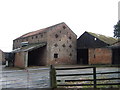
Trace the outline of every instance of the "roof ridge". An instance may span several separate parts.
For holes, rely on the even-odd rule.
[[[116,42],[118,40],[116,38],[108,36],[101,34],[100,34],[89,32],[85,31],[88,33],[93,36],[106,43],[111,45],[112,44]]]
[[[33,31],[27,33],[20,36],[21,37],[19,37],[15,39],[23,38],[29,36],[30,36],[40,33],[44,32],[44,31],[49,29],[49,28],[57,26],[61,24],[65,24],[65,22],[61,22],[61,23],[56,24],[45,28]],[[31,34],[32,35],[30,35],[30,34]]]

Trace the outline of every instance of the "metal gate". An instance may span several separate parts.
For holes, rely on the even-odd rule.
[[[33,69],[17,70],[13,70],[3,71],[1,72],[2,76],[1,83],[2,88],[48,88],[50,87],[49,83],[50,85],[49,74],[49,69],[47,68],[36,68],[38,69]]]

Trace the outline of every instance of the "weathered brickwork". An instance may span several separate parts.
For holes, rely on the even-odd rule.
[[[47,39],[46,32],[41,32],[43,33],[38,33],[34,35],[29,36],[25,36],[18,38],[14,40],[13,41],[13,49],[21,48],[21,43],[24,42],[28,42],[30,44],[34,43],[47,42]]]
[[[47,44],[42,51],[41,50],[39,51],[36,50],[34,53],[37,52],[41,55],[37,58],[38,63],[41,65],[59,64],[76,64],[76,43],[77,37],[75,33],[64,23],[61,23],[44,29],[39,30],[34,32],[28,33],[18,38],[13,41],[13,49],[21,48],[22,47],[21,44],[23,42],[28,42],[29,44],[38,43],[46,42]],[[19,63],[23,64],[22,59],[16,59],[15,64],[16,65],[18,66],[18,62]],[[29,54],[31,55],[33,55],[29,53],[33,51],[28,51],[28,61],[29,59]],[[23,58],[23,54],[22,56],[18,56],[18,55],[15,57],[22,58]]]
[[[68,27],[64,24],[60,24],[62,25],[57,26],[52,29],[51,28],[51,32],[49,32],[47,36],[48,36],[47,41],[47,48],[48,54],[47,59],[48,57],[47,63],[50,64],[75,64],[76,62],[76,38],[77,38],[75,34],[68,28],[70,27]],[[56,55],[54,54],[57,54],[57,58],[53,57]]]
[[[15,59],[14,66],[17,67],[22,67],[20,68],[25,67],[24,64],[25,62],[24,57],[25,59],[25,54],[24,53],[26,52],[20,52],[15,54]]]
[[[112,64],[112,50],[108,48],[90,48],[89,51],[89,64]]]
[[[4,63],[5,61],[5,56],[3,51],[1,49],[0,52],[0,64]]]

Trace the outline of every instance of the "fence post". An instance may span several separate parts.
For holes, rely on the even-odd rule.
[[[56,75],[56,71],[54,67],[52,66],[54,65],[50,65],[50,87],[53,88],[57,88]]]
[[[94,84],[94,88],[96,88],[96,67],[93,67],[93,74]]]

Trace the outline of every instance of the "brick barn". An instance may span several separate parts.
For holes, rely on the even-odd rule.
[[[111,48],[109,46],[118,41],[117,40],[117,39],[110,37],[105,36],[100,34],[97,34],[85,31],[77,40],[77,63],[80,64],[112,64],[112,52],[113,52]]]
[[[43,65],[60,64],[76,64],[76,47],[77,37],[75,33],[63,22],[46,28],[31,32],[30,32],[19,37],[14,40],[13,41],[13,52],[11,53],[15,53],[14,66],[19,67],[37,66]]]

